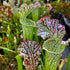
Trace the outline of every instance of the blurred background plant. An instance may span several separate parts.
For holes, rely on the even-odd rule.
[[[53,9],[54,9],[59,12],[63,14],[69,19],[70,19],[70,11],[69,13],[70,9],[70,3],[65,2],[61,2],[57,3],[56,1],[56,3],[54,2],[52,3],[51,4]],[[59,6],[59,10],[58,8]]]

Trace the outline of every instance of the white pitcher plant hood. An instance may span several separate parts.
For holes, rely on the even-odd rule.
[[[20,56],[24,57],[23,65],[27,67],[25,68],[28,70],[36,70],[36,68],[38,64],[39,60],[40,62],[39,55],[41,55],[42,48],[39,44],[34,41],[30,40],[32,41],[30,41],[26,39],[25,41],[21,43],[21,44],[18,48],[18,50],[20,54]]]
[[[65,27],[62,25],[58,23],[60,22],[56,19],[51,19],[48,17],[44,17],[42,18],[36,23],[38,28],[37,33],[37,35],[42,37],[44,39],[47,37],[53,38],[57,38],[61,39],[65,33]]]

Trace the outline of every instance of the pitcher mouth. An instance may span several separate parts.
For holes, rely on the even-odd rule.
[[[61,44],[62,41],[60,41],[60,39],[49,39],[44,42],[43,47],[43,49],[52,54],[61,54],[64,51],[64,48],[65,48],[65,44]],[[50,43],[49,45],[48,43]],[[57,47],[58,44],[58,47]],[[51,45],[50,45],[51,44]]]
[[[24,24],[22,23],[24,22],[20,21],[23,26],[30,27],[37,27],[35,23],[35,22],[30,19],[26,19],[26,22],[28,23]]]

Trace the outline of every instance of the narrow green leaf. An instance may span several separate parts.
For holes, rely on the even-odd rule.
[[[33,21],[37,22],[39,18],[39,8],[35,9],[32,13],[32,17]],[[34,28],[35,37],[35,41],[38,42],[39,42],[37,34],[37,28]]]
[[[18,54],[15,58],[16,58],[18,65],[18,70],[23,70],[22,59]]]
[[[70,52],[68,58],[66,65],[66,70],[69,70],[70,60]]]
[[[37,34],[37,28],[34,28],[34,31],[35,35],[33,36],[35,36],[34,40],[37,42],[39,42],[39,40]]]
[[[3,49],[11,52],[16,53],[15,51],[5,48],[0,46],[0,49]]]

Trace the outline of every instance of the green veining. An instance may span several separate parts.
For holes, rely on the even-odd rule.
[[[45,50],[45,70],[56,70],[60,59],[61,54],[63,51],[65,47],[66,46],[61,44],[61,40],[59,39],[48,39],[50,40],[46,40],[43,45],[43,49]]]

